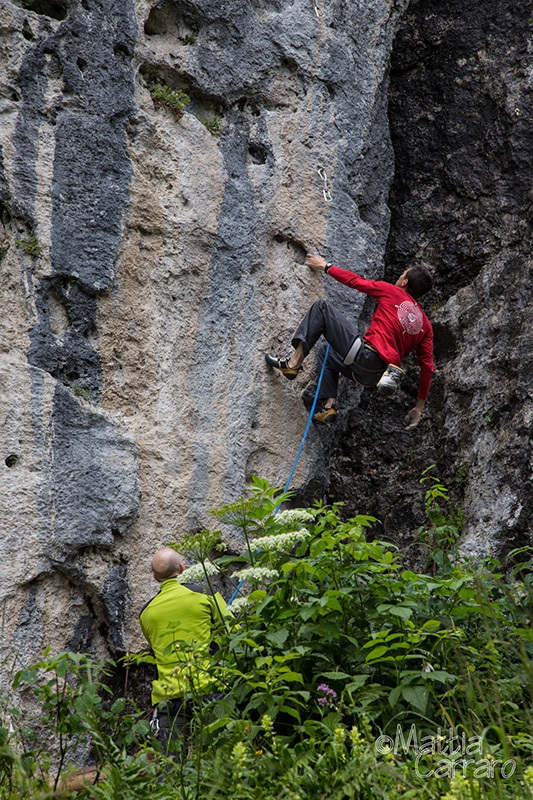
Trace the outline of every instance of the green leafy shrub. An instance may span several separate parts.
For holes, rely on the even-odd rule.
[[[428,547],[433,565],[433,574],[439,567],[441,574],[445,570],[449,573],[458,557],[456,545],[460,536],[464,521],[464,512],[456,509],[445,515],[441,504],[449,502],[448,490],[442,483],[439,478],[432,474],[433,465],[425,470],[419,483],[429,483],[429,487],[425,493],[425,505],[430,527],[421,527],[418,531],[420,541]]]
[[[183,114],[185,108],[190,102],[190,97],[183,91],[179,89],[172,89],[165,84],[156,84],[151,88],[150,93],[156,108],[166,107],[172,110],[177,120],[180,119]]]
[[[46,655],[45,659],[29,668],[21,670],[14,676],[13,689],[29,687],[40,708],[37,718],[27,720],[19,732],[22,755],[18,771],[17,781],[11,780],[20,793],[27,784],[31,793],[38,784],[41,792],[45,784],[55,790],[60,783],[61,776],[70,768],[77,755],[88,748],[98,771],[113,766],[123,769],[132,748],[140,745],[149,733],[149,725],[134,706],[123,698],[119,698],[107,709],[103,698],[111,693],[105,681],[114,665],[111,661],[96,661],[87,655],[75,653],[62,653],[57,656]],[[47,750],[40,740],[39,733],[43,727],[50,731]]]
[[[214,513],[224,522],[240,528],[247,546],[241,557],[251,568],[236,572],[237,579],[248,575],[246,595],[235,603],[243,609],[237,625],[225,638],[218,655],[218,678],[224,683],[234,711],[212,725],[214,735],[229,734],[243,718],[253,726],[266,714],[289,747],[310,747],[322,725],[362,728],[366,719],[376,734],[393,733],[399,720],[406,731],[415,724],[419,737],[438,738],[443,730],[453,737],[459,730],[476,744],[480,772],[495,753],[508,757],[511,741],[518,761],[527,754],[531,737],[531,640],[524,634],[526,622],[521,594],[531,602],[531,582],[511,586],[504,582],[500,565],[492,560],[477,565],[461,559],[455,545],[460,529],[442,511],[449,494],[438,478],[428,473],[422,479],[430,484],[425,496],[432,541],[433,576],[406,569],[396,548],[390,543],[366,540],[373,518],[361,516],[341,522],[339,505],[275,513],[286,495],[277,496],[256,478],[249,496]]]
[[[400,552],[392,544],[371,539],[372,517],[361,516],[342,521],[340,505],[278,510],[289,497],[255,477],[247,496],[214,512],[222,525],[236,526],[242,534],[243,553],[219,556],[220,532],[203,531],[180,542],[179,548],[198,560],[207,582],[217,570],[240,584],[240,595],[233,605],[235,620],[218,638],[219,650],[212,662],[213,678],[223,687],[224,699],[198,708],[187,749],[179,742],[175,759],[168,759],[147,735],[146,724],[123,697],[108,709],[105,703],[107,664],[76,654],[60,654],[16,675],[15,686],[31,686],[55,747],[45,748],[23,731],[16,740],[5,725],[0,728],[0,776],[8,799],[52,796],[43,775],[51,770],[56,783],[83,746],[90,748],[101,776],[98,785],[82,789],[79,800],[177,799],[332,800],[358,799],[476,800],[533,797],[533,769],[527,766],[533,751],[531,610],[533,575],[527,548],[510,554],[517,561],[507,581],[496,560],[473,564],[448,547],[445,559],[433,558],[434,574],[416,573],[403,564]],[[448,524],[443,509],[448,491],[432,476],[425,496],[429,520],[437,529]],[[438,535],[434,542],[437,552],[443,549]]]
[[[214,136],[219,136],[221,132],[221,118],[216,114],[212,119],[202,120],[202,123],[210,133]]]

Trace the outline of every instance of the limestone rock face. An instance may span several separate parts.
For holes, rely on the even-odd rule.
[[[252,472],[283,485],[289,473],[307,419],[300,395],[312,371],[292,385],[265,369],[263,353],[271,349],[283,356],[302,311],[325,293],[357,317],[364,302],[302,265],[306,250],[315,249],[371,277],[380,277],[389,224],[388,193],[394,170],[387,116],[387,74],[392,42],[407,1],[237,0],[156,0],[6,0],[0,11],[0,156],[2,337],[0,342],[3,601],[7,610],[3,648],[15,648],[25,662],[39,656],[45,645],[115,654],[142,646],[135,615],[154,591],[149,573],[150,557],[159,546],[210,523],[208,509],[241,494]],[[327,475],[329,444],[313,430],[293,482],[310,490]],[[182,111],[152,100],[155,85],[186,93],[190,99]]]
[[[107,587],[113,576],[126,570],[125,556],[115,547],[139,516],[138,446],[123,419],[98,406],[103,382],[96,316],[99,299],[113,285],[132,170],[124,127],[134,108],[132,58],[137,25],[132,5],[108,3],[104,10],[58,2],[3,4],[1,14],[2,127],[1,190],[2,220],[1,257],[3,309],[0,363],[2,430],[2,600],[5,611],[2,646],[27,660],[36,659],[45,647],[124,651],[126,590],[119,600]]]
[[[469,4],[455,0],[252,0],[5,0],[0,9],[0,288],[3,304],[0,355],[3,652],[16,653],[19,665],[38,658],[46,645],[113,655],[143,647],[135,616],[155,590],[148,568],[156,548],[212,523],[208,510],[241,494],[253,472],[284,486],[304,431],[314,375],[313,364],[292,384],[265,367],[264,352],[287,354],[292,333],[309,303],[326,295],[365,329],[373,307],[364,297],[303,266],[305,251],[313,250],[368,277],[393,279],[415,261],[429,264],[437,277],[434,292],[425,305],[435,326],[437,371],[422,425],[405,433],[401,418],[415,402],[419,370],[411,359],[399,396],[386,400],[345,382],[338,422],[334,431],[312,429],[293,481],[300,500],[346,501],[346,513],[373,513],[382,523],[376,532],[408,549],[424,516],[421,472],[429,466],[449,485],[468,552],[500,555],[530,542],[532,385],[531,309],[531,146],[530,11],[525,2]],[[153,95],[156,85],[167,95],[167,104]]]

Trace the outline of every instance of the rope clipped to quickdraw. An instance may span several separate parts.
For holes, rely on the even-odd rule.
[[[285,486],[284,491],[288,490],[291,481],[293,477],[307,437],[316,405],[330,349],[330,346],[328,342],[325,353],[314,397],[301,443],[288,479]],[[325,168],[319,164],[316,171],[323,182],[323,198],[326,203],[331,203],[333,199],[329,188],[327,174]],[[242,578],[228,602],[229,606],[236,597],[245,581],[245,578]],[[316,16],[320,18],[324,16],[319,7],[317,0],[314,0]],[[273,513],[277,514],[280,506],[279,504]]]
[[[292,468],[284,488],[284,493],[288,490],[292,479],[296,470],[310,427],[317,402],[326,364],[330,349],[329,343],[326,348],[322,365],[315,393],[309,414],[305,430]],[[245,578],[242,578],[228,601],[227,605],[231,605],[245,582]],[[278,513],[281,503],[274,509],[274,514]]]

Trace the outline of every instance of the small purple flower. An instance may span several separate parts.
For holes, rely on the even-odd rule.
[[[337,693],[330,686],[324,683],[322,684],[321,684],[317,687],[317,691],[325,696],[329,696],[334,699],[337,697]]]
[[[330,687],[324,683],[317,686],[317,691],[321,696],[317,700],[318,704],[323,707],[332,707],[337,697],[337,693]]]

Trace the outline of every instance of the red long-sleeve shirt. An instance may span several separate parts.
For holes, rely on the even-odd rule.
[[[416,301],[408,292],[398,286],[382,281],[368,280],[354,273],[336,266],[331,266],[327,274],[339,282],[375,298],[377,302],[377,307],[374,313],[369,327],[364,336],[365,341],[374,348],[383,361],[400,367],[403,359],[411,350],[416,349],[420,370],[418,397],[423,400],[427,399],[434,370],[433,353],[433,330],[428,318]]]

